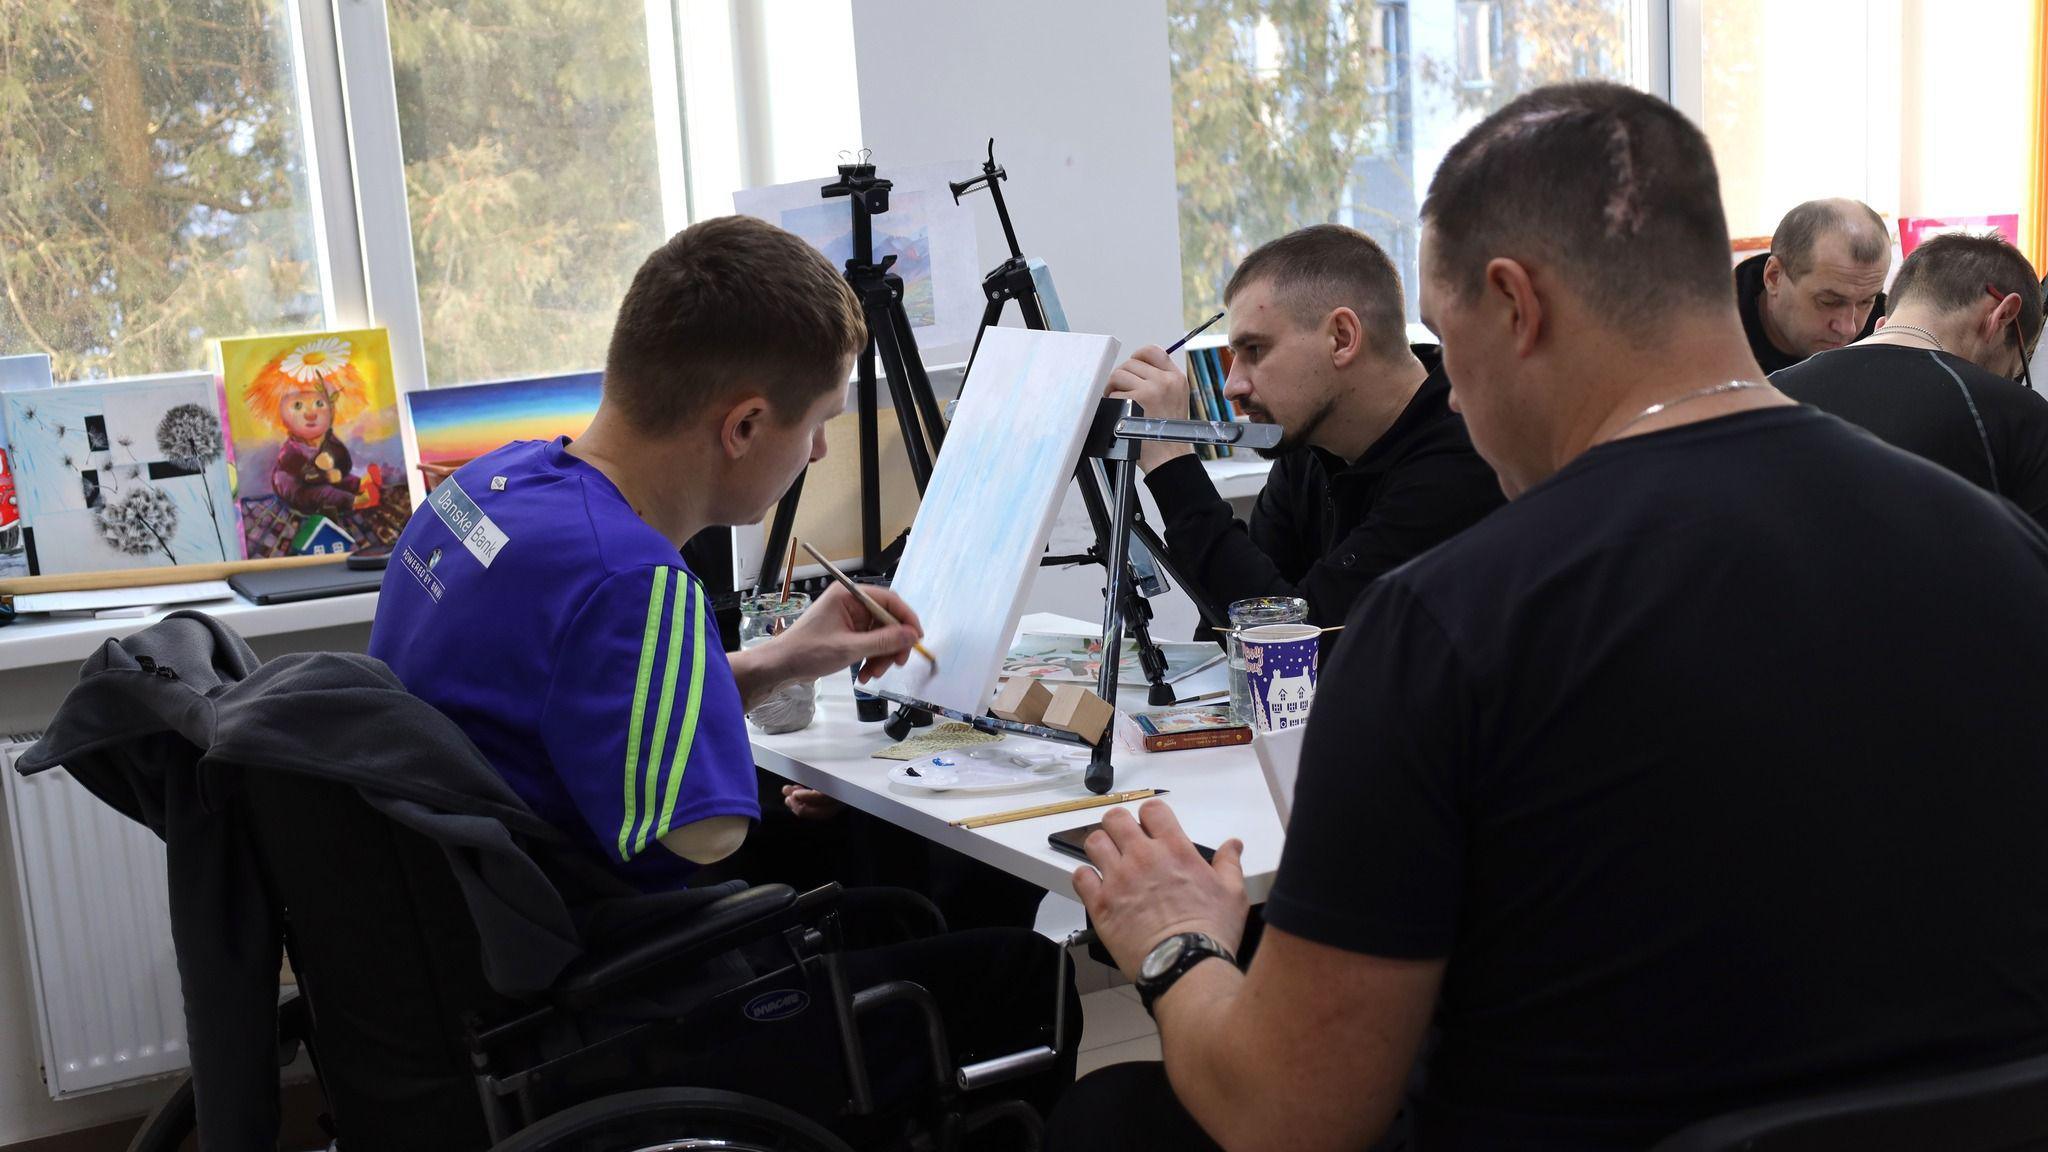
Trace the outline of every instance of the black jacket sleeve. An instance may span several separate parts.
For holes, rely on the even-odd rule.
[[[1272,556],[1261,548],[1260,539],[1299,539],[1290,527],[1300,519],[1318,517],[1320,509],[1298,507],[1293,487],[1275,470],[1259,500],[1256,532],[1236,519],[1195,457],[1183,457],[1147,474],[1146,481],[1161,509],[1166,543],[1174,559],[1220,610],[1236,599],[1259,596],[1299,596],[1309,601],[1311,622],[1327,625],[1341,622],[1361,592],[1373,580],[1475,522],[1502,502],[1496,478],[1470,449],[1418,452],[1385,475],[1366,515],[1337,538],[1321,557]],[[1263,523],[1270,509],[1277,525]]]

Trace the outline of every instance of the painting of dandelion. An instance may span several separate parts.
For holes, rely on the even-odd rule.
[[[225,453],[225,435],[210,374],[188,373],[51,389],[0,393],[0,415],[9,431],[10,453],[25,528],[23,535],[30,571],[41,575],[217,562],[241,557]]]
[[[391,544],[410,514],[410,499],[387,334],[381,329],[222,340],[218,350],[236,465],[238,504],[248,557],[259,558]]]

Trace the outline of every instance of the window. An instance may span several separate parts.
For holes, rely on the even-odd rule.
[[[47,351],[60,381],[209,367],[213,338],[336,326],[389,328],[400,385],[459,384],[505,375],[587,369],[601,363],[618,300],[645,254],[693,219],[729,212],[734,189],[830,173],[836,154],[860,145],[849,0],[109,0],[9,0],[0,23],[0,353]]]
[[[1492,0],[1461,0],[1458,6],[1457,77],[1460,84],[1468,88],[1490,88],[1493,82],[1494,67],[1500,48],[1499,6]]]
[[[636,7],[624,21],[614,0],[566,0],[545,4],[514,0],[389,0],[389,32],[427,375],[433,381],[462,382],[602,365],[615,311],[636,267],[667,237],[646,26]]]
[[[1241,0],[1169,0],[1169,20],[1185,313],[1193,324],[1216,307],[1233,266],[1254,246],[1308,224],[1333,221],[1357,227],[1379,240],[1411,286],[1416,276],[1417,210],[1439,157],[1477,120],[1527,89],[1561,80],[1602,77],[1628,80],[1648,73],[1632,46],[1641,0],[1520,0],[1515,4],[1456,0],[1386,0],[1318,5],[1247,4]]]
[[[1886,216],[1985,215],[2019,211],[2027,162],[2028,4],[2025,0],[1980,0],[1964,6],[1901,4],[1896,0],[1836,0],[1828,4],[1789,4],[1757,0],[1697,0],[1697,30],[1674,28],[1674,38],[1697,62],[1697,91],[1680,83],[1673,99],[1697,117],[1715,147],[1730,228],[1735,237],[1768,237],[1785,211],[1803,200],[1828,196],[1858,197]]]
[[[0,353],[45,352],[63,381],[206,367],[210,335],[321,326],[325,312],[314,202],[287,0],[194,0],[56,2],[10,3],[0,25]]]

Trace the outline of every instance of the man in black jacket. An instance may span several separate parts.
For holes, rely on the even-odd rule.
[[[1843,346],[1871,334],[1878,316],[1884,315],[1884,282],[1890,268],[1891,242],[1882,218],[1865,204],[1848,198],[1803,202],[1785,215],[1773,235],[1771,251],[1741,262],[1734,272],[1738,309],[1753,355],[1767,374],[1799,362],[1815,353]]]
[[[1498,480],[1472,447],[1461,419],[1448,408],[1449,386],[1436,346],[1407,344],[1402,286],[1390,260],[1370,237],[1347,227],[1317,224],[1259,247],[1241,263],[1225,290],[1234,358],[1224,394],[1255,421],[1279,423],[1286,431],[1248,527],[1236,519],[1189,446],[1146,442],[1139,460],[1162,515],[1167,546],[1188,575],[1217,606],[1256,596],[1301,596],[1314,623],[1338,624],[1369,582],[1476,522],[1504,501]],[[1188,382],[1161,348],[1147,346],[1111,374],[1109,396],[1134,400],[1150,413],[1178,414],[1187,406]]]

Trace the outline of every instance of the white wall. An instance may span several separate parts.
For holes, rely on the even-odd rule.
[[[961,180],[976,174],[990,135],[996,139],[996,158],[1011,174],[1003,188],[1024,253],[1049,264],[1072,330],[1117,336],[1128,351],[1148,343],[1166,343],[1180,335],[1181,293],[1165,0],[1054,0],[1002,5],[954,0],[855,0],[853,24],[865,145],[881,170],[930,162],[961,161]],[[1101,612],[1100,568],[1042,570],[1028,608],[1093,618]],[[985,271],[1007,255],[1004,237],[985,193],[978,193],[980,259]],[[1089,536],[1077,499],[1070,499],[1053,534],[1055,551],[1077,550]],[[1162,637],[1185,638],[1195,625],[1191,606],[1178,596],[1157,606]],[[1019,323],[1013,307],[1005,322]]]
[[[1004,189],[1024,252],[1048,262],[1073,329],[1117,336],[1130,348],[1179,336],[1179,254],[1164,0],[1046,0],[1017,4],[961,3],[956,0],[858,0],[853,19],[864,144],[880,168],[963,160],[961,180],[976,174],[989,136],[996,138],[996,159],[1011,172]],[[1002,234],[984,193],[978,193],[982,263],[990,268],[1006,254]]]

